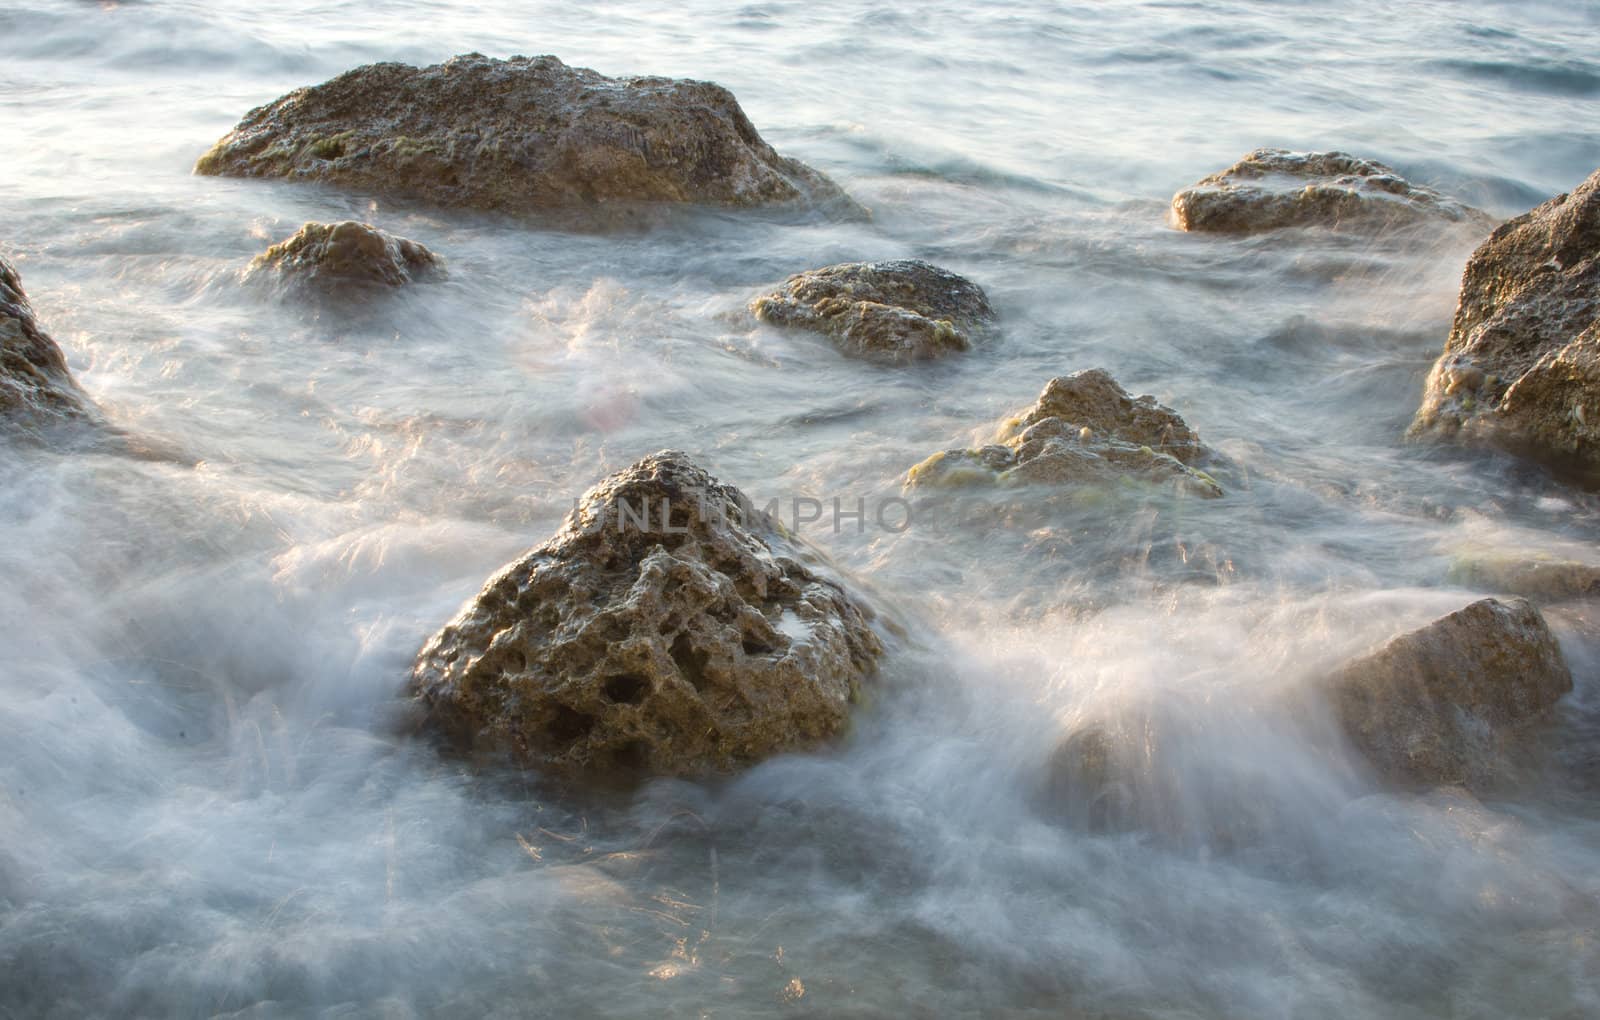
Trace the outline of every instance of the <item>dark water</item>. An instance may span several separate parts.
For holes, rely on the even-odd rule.
[[[81,380],[119,425],[175,448],[198,465],[0,452],[0,1016],[635,1016],[1580,1017],[1600,1012],[1600,817],[1592,791],[1600,645],[1580,611],[1551,614],[1578,675],[1554,733],[1551,777],[1504,800],[1387,793],[1333,735],[1311,683],[1321,668],[1474,597],[1449,583],[1453,562],[1486,551],[1593,555],[1600,505],[1511,462],[1407,448],[1399,440],[1447,329],[1470,232],[1358,240],[1289,234],[1239,240],[1178,235],[1162,222],[1170,193],[1261,144],[1355,150],[1502,216],[1522,211],[1600,167],[1598,8],[1592,3],[612,4],[485,11],[435,3],[258,5],[147,2],[0,6],[0,240]],[[1028,530],[951,526],[805,532],[907,614],[911,634],[844,743],[713,784],[659,782],[626,799],[576,802],[532,775],[475,775],[385,727],[414,650],[493,569],[547,534],[587,484],[649,451],[675,445],[760,499],[884,500],[928,453],[977,438],[1057,375],[1095,365],[1170,404],[1240,468],[1228,498],[1202,505],[1136,500],[1081,506]],[[370,59],[430,62],[466,51],[554,54],[600,71],[708,77],[732,87],[770,142],[832,174],[876,213],[871,223],[791,225],[706,213],[647,235],[591,236],[400,206],[305,186],[190,177],[191,162],[252,106]],[[1004,317],[1004,335],[971,356],[912,371],[852,363],[818,339],[754,327],[742,304],[787,273],[833,260],[926,257],[981,282]],[[316,309],[239,284],[248,258],[307,219],[369,218],[446,255],[450,278],[355,310]],[[1036,803],[1044,763],[1062,734],[1108,719],[1142,731],[1158,788],[1132,833],[1051,822]]]

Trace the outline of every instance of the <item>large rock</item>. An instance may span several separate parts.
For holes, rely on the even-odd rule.
[[[438,258],[422,244],[390,234],[368,224],[352,221],[344,221],[333,224],[308,222],[291,237],[269,248],[250,263],[251,274],[272,273],[286,279],[326,286],[371,284],[399,286],[438,268]]]
[[[529,212],[613,203],[694,203],[722,206],[854,205],[824,174],[778,154],[764,142],[729,91],[712,83],[654,77],[609,78],[587,69],[569,67],[553,56],[499,60],[471,53],[428,68],[386,62],[359,67],[323,84],[297,90],[254,110],[196,163],[196,173],[323,182],[446,206],[513,212]]]
[[[436,725],[473,747],[508,751],[520,762],[570,773],[693,773],[730,769],[787,749],[804,747],[840,732],[861,683],[873,672],[882,647],[872,628],[870,608],[820,571],[805,548],[783,536],[774,522],[676,451],[650,456],[590,489],[554,537],[502,571],[419,653],[411,687]]]
[[[760,320],[781,326],[805,328],[827,335],[845,352],[878,361],[895,362],[932,358],[969,349],[975,335],[981,334],[995,318],[982,288],[961,276],[917,259],[832,265],[791,276],[778,291],[752,300],[751,310]]]
[[[1219,484],[1198,466],[1213,456],[1178,414],[1147,395],[1133,398],[1103,369],[1090,369],[1050,380],[1035,404],[1003,422],[991,443],[978,449],[950,450],[934,455],[910,470],[906,482],[910,487],[988,484],[1100,485],[1130,481],[1174,485],[1178,490],[1209,498],[1223,495]]]
[[[99,422],[98,410],[72,377],[60,348],[40,327],[23,290],[19,276],[12,265],[0,257],[0,433],[36,438],[65,424]]]
[[[1475,223],[1486,229],[1494,222],[1488,215],[1450,199],[1429,188],[1413,184],[1383,164],[1339,152],[1303,153],[1264,147],[1251,152],[1234,165],[1176,193],[1170,205],[1177,228],[1187,231],[1249,233],[1293,226],[1367,229],[1432,220]]]
[[[1396,637],[1378,650],[1343,667],[1331,678],[1329,687],[1336,713],[1353,742],[1384,777],[1403,784],[1488,786],[1502,773],[1519,735],[1573,688],[1572,676],[1556,640],[1538,610],[1526,600],[1483,599],[1415,631]]]
[[[1423,401],[1410,435],[1495,445],[1536,459],[1592,487],[1600,484],[1600,174],[1599,170],[1574,191],[1560,196],[1499,227],[1472,256],[1466,267],[1452,331],[1427,381]]]

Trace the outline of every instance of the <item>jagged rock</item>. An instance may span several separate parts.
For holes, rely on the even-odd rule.
[[[1186,231],[1249,233],[1293,226],[1370,229],[1431,219],[1454,222],[1471,222],[1487,229],[1494,221],[1484,213],[1450,199],[1429,188],[1410,183],[1386,165],[1339,152],[1300,153],[1264,147],[1251,152],[1234,165],[1176,193],[1171,206],[1176,227]]]
[[[1212,455],[1177,413],[1147,395],[1133,399],[1105,370],[1091,369],[1050,380],[1034,405],[1003,423],[991,444],[977,449],[951,450],[933,455],[907,473],[908,487],[984,484],[1103,484],[1131,480],[1177,485],[1178,490],[1209,498],[1224,494],[1215,479],[1198,467]]]
[[[438,268],[437,257],[422,244],[390,234],[370,225],[354,221],[344,221],[333,224],[308,222],[290,238],[272,246],[251,262],[250,273],[275,272],[285,278],[320,284],[372,284],[399,286]]]
[[[199,174],[318,181],[447,206],[511,212],[529,212],[617,203],[693,203],[722,206],[825,205],[857,208],[825,175],[775,152],[759,135],[729,91],[713,83],[655,77],[610,78],[588,69],[569,67],[553,56],[493,59],[474,53],[423,68],[397,63],[364,65],[318,86],[301,88],[253,111],[197,162]]]
[[[936,357],[969,349],[975,336],[981,334],[995,318],[982,288],[962,277],[918,259],[836,264],[794,275],[778,291],[756,298],[749,307],[758,319],[776,325],[809,329],[827,335],[846,353],[881,361],[899,362]]]
[[[1337,715],[1351,739],[1381,774],[1404,784],[1487,786],[1501,773],[1519,735],[1573,688],[1572,676],[1556,640],[1538,610],[1526,600],[1483,599],[1415,631],[1394,638],[1378,650],[1343,667],[1328,682]]]
[[[35,438],[64,424],[100,422],[99,411],[73,378],[60,348],[39,326],[14,266],[0,257],[0,432]]]
[[[570,773],[694,773],[728,769],[835,735],[846,724],[848,708],[882,652],[868,606],[822,573],[808,549],[783,535],[774,522],[676,451],[663,451],[607,478],[588,492],[554,537],[502,571],[423,648],[413,668],[412,689],[435,725],[473,747],[507,751],[524,763]]]
[[[1600,174],[1599,170],[1571,193],[1562,195],[1499,227],[1467,263],[1452,331],[1427,381],[1423,401],[1409,432],[1412,436],[1491,444],[1535,459],[1592,487],[1600,486]]]

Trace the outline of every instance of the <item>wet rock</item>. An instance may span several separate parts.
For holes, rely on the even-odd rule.
[[[867,605],[825,574],[811,553],[747,503],[739,491],[719,483],[680,453],[667,450],[644,459],[591,488],[554,537],[505,569],[420,651],[411,688],[434,724],[470,746],[508,752],[523,763],[575,774],[688,774],[729,769],[831,737],[845,726],[850,705],[883,651]]]
[[[1556,602],[1579,598],[1600,596],[1600,563],[1518,553],[1459,554],[1451,564],[1447,579],[1453,584],[1521,596],[1540,602]]]
[[[995,318],[982,288],[960,276],[920,260],[886,261],[838,264],[791,276],[778,291],[755,299],[749,307],[759,320],[781,326],[805,328],[828,335],[845,353],[889,363],[932,358],[967,350]]]
[[[1210,452],[1176,412],[1147,395],[1134,398],[1103,370],[1093,368],[1050,380],[1035,404],[1002,423],[992,443],[977,449],[951,450],[931,456],[908,472],[907,487],[1009,484],[1102,485],[1136,481],[1172,485],[1183,492],[1209,498],[1224,494],[1219,483],[1197,466],[1212,458]]]
[[[1467,263],[1452,331],[1427,381],[1423,401],[1410,430],[1411,436],[1492,445],[1535,459],[1591,488],[1600,486],[1600,174],[1599,170],[1574,191],[1557,197],[1499,227]]]
[[[101,420],[98,410],[72,377],[60,348],[40,327],[13,265],[0,257],[0,434],[37,439],[65,425],[95,423]]]
[[[1426,221],[1469,222],[1487,229],[1495,222],[1484,213],[1450,199],[1429,188],[1412,184],[1383,164],[1339,152],[1305,153],[1263,147],[1250,153],[1234,165],[1176,193],[1171,204],[1175,225],[1185,231],[1250,233],[1294,226],[1367,229]]]
[[[1396,637],[1378,650],[1343,667],[1331,678],[1329,687],[1336,713],[1349,737],[1382,775],[1401,784],[1489,786],[1503,773],[1518,737],[1573,687],[1572,676],[1556,640],[1538,610],[1526,600],[1483,599],[1415,631]]]
[[[399,286],[437,269],[440,262],[433,253],[420,243],[392,235],[368,224],[352,221],[345,221],[333,224],[308,222],[290,238],[272,246],[251,262],[250,273],[271,272],[290,279],[319,284],[371,284]]]
[[[318,86],[299,89],[252,111],[195,165],[199,174],[315,181],[447,206],[521,213],[618,203],[690,203],[737,207],[788,205],[854,207],[842,191],[821,173],[776,153],[759,135],[729,91],[713,83],[655,77],[610,78],[588,69],[569,67],[553,56],[494,59],[471,53],[425,68],[390,62],[362,66]]]

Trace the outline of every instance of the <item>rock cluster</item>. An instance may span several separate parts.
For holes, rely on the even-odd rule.
[[[1208,498],[1223,495],[1220,485],[1198,466],[1213,455],[1176,412],[1147,395],[1134,398],[1102,369],[1090,369],[1050,380],[1034,405],[1003,422],[992,443],[981,448],[950,450],[932,456],[908,472],[908,487],[984,484],[1100,485],[1131,481],[1174,485],[1181,491]]]
[[[1170,203],[1175,224],[1180,230],[1231,233],[1249,233],[1296,226],[1369,229],[1428,220],[1474,222],[1487,228],[1493,221],[1482,212],[1454,201],[1429,188],[1412,184],[1384,164],[1338,152],[1298,152],[1264,147],[1251,152],[1234,165],[1178,192]]]
[[[60,348],[40,327],[21,285],[20,276],[9,262],[0,257],[0,433],[37,438],[61,425],[99,421],[98,410],[72,377]]]
[[[932,358],[969,349],[975,336],[980,335],[995,318],[986,296],[978,285],[954,273],[920,260],[894,260],[833,265],[793,275],[775,292],[752,300],[751,309],[758,319],[776,325],[814,330],[831,338],[847,354],[893,363]]]
[[[285,279],[324,285],[368,284],[399,286],[436,269],[439,263],[437,257],[422,244],[390,234],[368,224],[351,220],[332,224],[308,222],[291,237],[269,248],[251,262],[250,273],[272,272]]]
[[[1600,485],[1600,174],[1599,170],[1571,193],[1561,195],[1502,225],[1478,248],[1467,264],[1451,334],[1427,381],[1423,402],[1410,429],[1412,436],[1491,444],[1535,459],[1592,487]]]
[[[667,450],[644,459],[590,489],[555,536],[503,570],[418,654],[411,687],[435,726],[474,748],[508,752],[518,761],[573,774],[690,774],[727,769],[827,738],[843,729],[860,684],[871,675],[882,649],[867,605],[822,572],[805,549],[749,504],[738,490],[722,485],[679,453]]]
[[[362,66],[318,86],[299,89],[252,111],[196,163],[197,174],[316,181],[445,206],[521,213],[613,203],[691,203],[736,207],[785,205],[853,207],[846,195],[823,174],[777,153],[759,135],[729,91],[713,83],[655,77],[610,78],[549,56],[496,59],[470,53],[427,68],[389,62]]]
[[[1519,734],[1573,688],[1573,679],[1558,644],[1538,610],[1524,599],[1483,599],[1415,631],[1398,636],[1379,649],[1343,667],[1328,681],[1334,707],[1349,737],[1384,777],[1404,784],[1485,786],[1500,774]]]

